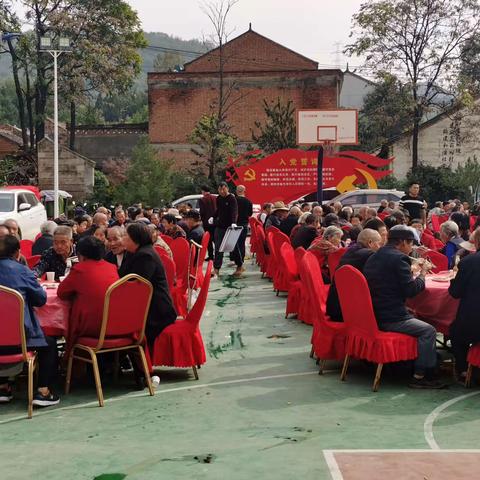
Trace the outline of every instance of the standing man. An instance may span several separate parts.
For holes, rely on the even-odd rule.
[[[203,226],[204,232],[209,232],[210,236],[208,247],[208,256],[206,260],[208,261],[214,258],[214,238],[215,226],[208,223],[209,218],[214,217],[216,210],[216,197],[210,193],[210,187],[206,186],[201,186],[201,192],[203,197],[199,199],[199,205],[200,215]]]
[[[229,192],[228,186],[226,182],[220,182],[218,188],[219,195],[216,201],[217,208],[213,220],[213,224],[215,228],[214,240],[215,246],[214,274],[218,276],[223,260],[223,252],[219,251],[223,239],[228,228],[232,225],[236,224],[238,216],[238,205],[235,196]],[[240,257],[238,249],[234,249],[234,253],[233,258],[238,268],[234,274],[236,276],[240,276],[243,270],[242,269],[243,263]]]
[[[423,198],[419,194],[420,190],[420,186],[417,182],[412,182],[409,188],[409,192],[407,195],[403,196],[400,202],[400,207],[408,211],[410,219],[421,219],[425,226],[426,220],[426,203]]]
[[[245,270],[243,267],[245,256],[245,245],[248,229],[248,223],[249,219],[253,214],[253,207],[252,203],[245,195],[246,187],[242,185],[238,185],[236,189],[237,196],[238,214],[237,225],[243,227],[243,229],[238,240],[235,250],[238,249],[241,261],[242,262],[241,273]]]

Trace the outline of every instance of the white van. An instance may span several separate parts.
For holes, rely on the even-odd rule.
[[[19,226],[22,239],[34,240],[40,231],[40,225],[47,220],[47,214],[44,206],[30,190],[20,189],[4,189],[0,188],[0,224],[9,219],[15,219]]]

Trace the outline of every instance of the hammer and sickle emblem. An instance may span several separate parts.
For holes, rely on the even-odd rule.
[[[251,169],[249,169],[245,172],[244,177],[244,181],[255,181],[256,179],[256,174],[255,170]]]

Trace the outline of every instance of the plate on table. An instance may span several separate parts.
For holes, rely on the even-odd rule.
[[[43,283],[42,286],[47,289],[54,289],[58,288],[58,284],[56,283]]]
[[[431,281],[440,282],[450,282],[452,278],[452,276],[450,275],[447,276],[443,275],[441,276],[437,276],[430,278],[433,280]]]

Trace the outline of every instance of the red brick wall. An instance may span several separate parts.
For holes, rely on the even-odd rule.
[[[1,136],[0,137],[0,159],[4,159],[7,155],[12,154],[18,151],[19,147],[13,142]]]
[[[256,120],[262,122],[265,117],[262,105],[264,99],[274,101],[279,97],[285,101],[291,100],[296,108],[328,109],[337,107],[337,83],[341,81],[341,72],[337,70],[318,71],[284,72],[256,72],[241,74],[231,74],[227,77],[226,82],[235,82],[237,89],[231,98],[237,98],[240,94],[243,98],[233,106],[228,113],[228,121],[233,127],[232,131],[240,141],[251,142],[251,131]],[[196,123],[202,115],[210,113],[218,97],[218,78],[211,74],[190,74],[186,73],[174,74],[153,73],[148,76],[150,121],[149,126],[150,140],[152,144],[185,144]]]
[[[247,31],[247,32],[232,40],[225,45],[223,49],[224,67],[224,72],[271,71],[300,70],[318,70],[318,63],[302,56],[267,38],[253,31]],[[219,50],[212,50],[212,51],[185,65],[185,71],[190,73],[197,72],[218,72],[219,68]]]

